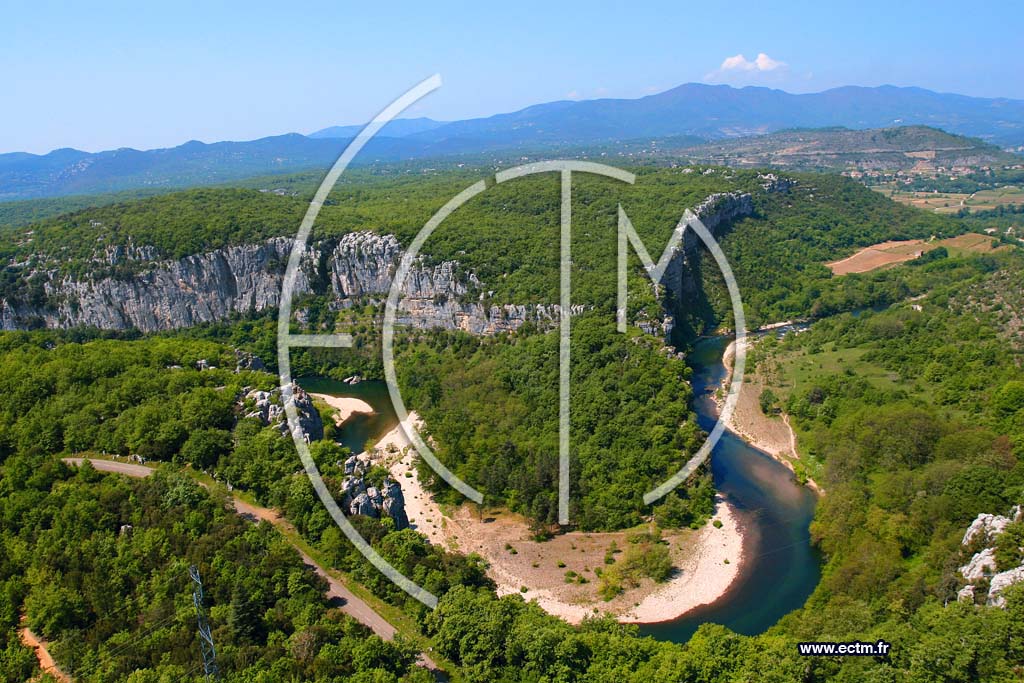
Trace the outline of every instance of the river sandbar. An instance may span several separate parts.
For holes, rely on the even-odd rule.
[[[662,532],[677,572],[664,584],[645,579],[608,602],[598,596],[600,580],[595,571],[605,567],[605,558],[613,541],[620,550],[628,547],[630,531],[592,533],[576,531],[560,534],[547,541],[534,541],[527,519],[505,510],[468,504],[443,511],[418,481],[415,468],[415,455],[399,425],[377,443],[376,456],[386,464],[404,491],[407,514],[413,526],[434,544],[463,553],[475,552],[488,562],[487,574],[496,582],[498,595],[518,594],[552,614],[575,624],[593,615],[610,613],[623,623],[657,623],[676,619],[699,607],[715,602],[726,594],[741,575],[744,552],[744,535],[741,520],[735,509],[721,497],[717,498],[715,516],[699,529],[667,530]],[[570,571],[586,581],[566,581]],[[415,412],[409,416],[416,423]]]
[[[336,425],[340,426],[349,419],[356,413],[371,414],[375,412],[374,408],[366,402],[358,398],[333,396],[328,394],[318,393],[310,393],[310,395],[322,401],[335,410],[334,417]]]

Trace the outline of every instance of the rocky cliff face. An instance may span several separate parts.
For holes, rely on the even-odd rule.
[[[96,264],[117,265],[130,264],[130,276],[72,277],[53,269],[34,272],[33,279],[41,283],[42,297],[0,298],[0,329],[92,327],[156,332],[227,319],[231,314],[258,312],[279,306],[282,280],[293,242],[291,238],[275,238],[261,244],[233,246],[176,260],[152,261],[153,251],[144,246],[117,247],[97,255]],[[514,330],[529,321],[548,325],[558,320],[558,305],[492,305],[482,302],[483,287],[473,273],[463,273],[457,262],[449,261],[429,266],[422,260],[411,271],[405,283],[398,322],[423,328],[459,329],[479,335]],[[333,294],[337,305],[344,307],[363,297],[385,298],[404,250],[394,236],[358,231],[336,239],[305,246],[294,294]],[[679,305],[700,287],[692,271],[697,262],[699,238],[689,231],[663,279],[670,303],[666,320],[647,325],[670,333]],[[750,194],[731,193],[710,196],[695,212],[713,233],[719,233],[723,225],[753,212]]]
[[[684,233],[682,243],[672,256],[661,281],[660,290],[663,296],[665,315],[661,322],[649,321],[641,325],[648,332],[655,333],[659,331],[668,337],[676,328],[678,319],[695,311],[694,303],[702,299],[702,285],[699,274],[702,263],[703,242],[696,232],[688,228]],[[747,193],[721,193],[711,195],[694,210],[695,214],[713,236],[720,236],[726,225],[736,220],[752,215],[754,211],[752,196]]]
[[[76,279],[69,276],[60,277],[56,271],[36,274],[44,279],[44,289],[49,306],[37,306],[5,300],[0,303],[0,325],[4,329],[16,329],[29,326],[62,327],[93,326],[105,329],[136,328],[145,332],[160,331],[224,319],[234,312],[257,311],[276,306],[279,302],[282,272],[281,264],[286,262],[291,246],[291,239],[277,238],[260,245],[235,246],[174,261],[150,262],[136,274],[125,278]],[[305,291],[309,288],[308,278],[303,272],[299,277],[298,287]]]
[[[279,306],[284,270],[294,241],[277,237],[259,245],[234,246],[173,261],[154,261],[130,277],[77,278],[59,276],[56,270],[35,275],[43,278],[47,305],[0,299],[0,329],[9,330],[36,327],[64,328],[82,326],[155,332],[226,319],[233,313],[259,312]],[[558,319],[558,306],[486,306],[478,301],[479,283],[473,273],[460,277],[457,262],[444,262],[434,266],[420,265],[411,270],[405,285],[398,322],[423,327],[440,327],[484,334],[516,329],[528,320],[539,321]],[[362,232],[347,234],[338,241],[305,246],[294,294],[306,294],[326,285],[342,305],[362,296],[386,297],[403,250],[394,236]]]

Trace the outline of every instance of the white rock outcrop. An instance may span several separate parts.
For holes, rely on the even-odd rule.
[[[1007,588],[1013,585],[1024,581],[1024,565],[1010,570],[996,574],[991,579],[988,596],[987,604],[998,607],[1006,607],[1006,601],[1002,594]]]
[[[997,535],[1003,532],[1007,526],[1015,520],[1019,521],[1020,511],[1020,506],[1016,506],[1009,517],[985,513],[979,514],[966,531],[961,544],[967,546],[979,537],[986,544],[991,543]]]
[[[995,553],[996,539],[1012,524],[1024,521],[1024,510],[1021,505],[1016,505],[1007,516],[984,513],[978,515],[968,528],[963,537],[962,544],[963,548],[985,546],[971,557],[970,561],[958,570],[968,583],[957,592],[958,601],[974,603],[979,582],[988,577],[989,581],[986,604],[998,607],[1006,607],[1006,601],[1003,594],[1007,588],[1017,583],[1024,582],[1024,564],[999,573]]]
[[[111,246],[96,257],[94,275],[66,275],[54,263],[33,266],[34,257],[7,267],[16,269],[21,280],[33,282],[33,290],[8,290],[0,301],[0,329],[91,327],[157,332],[227,319],[233,314],[256,312],[279,307],[285,267],[292,251],[293,238],[276,237],[259,244],[235,245],[178,259],[159,259],[155,249],[146,245]],[[465,271],[457,261],[430,262],[422,257],[413,264],[404,283],[398,322],[422,328],[458,329],[479,335],[514,330],[527,322],[556,325],[560,314],[558,305],[494,305],[487,301],[485,288],[474,273]],[[301,265],[292,292],[297,295],[313,292],[334,295],[332,305],[344,309],[366,295],[380,300],[388,295],[397,268],[405,252],[395,235],[360,231],[302,246]],[[651,331],[669,333],[688,292],[698,285],[687,268],[697,257],[700,239],[689,229],[662,281],[667,293],[668,312],[662,322],[651,321]],[[736,192],[710,195],[694,212],[712,233],[718,234],[726,223],[753,214],[752,195]],[[776,179],[765,184],[768,192],[783,190],[782,181]],[[125,271],[117,275],[99,275],[110,270],[109,266],[125,266]]]
[[[280,302],[284,270],[294,242],[289,238],[273,238],[262,244],[233,246],[176,260],[139,262],[138,271],[130,276],[83,278],[62,275],[56,270],[34,271],[33,278],[42,278],[47,304],[32,303],[28,300],[0,299],[0,329],[95,327],[103,329],[136,329],[149,333],[219,321],[238,313],[250,313],[278,307]],[[477,335],[516,330],[526,322],[556,324],[560,314],[558,305],[492,305],[481,300],[481,286],[474,273],[464,273],[457,262],[447,261],[432,265],[420,258],[410,271],[403,285],[397,323],[422,328],[460,329]],[[305,246],[292,294],[299,295],[317,291],[332,294],[336,307],[345,308],[363,296],[385,299],[404,251],[395,236],[356,231],[338,239]]]
[[[264,425],[276,425],[283,435],[289,434],[289,429],[281,389],[276,388],[270,392],[259,390],[248,391],[240,403],[244,407],[251,402],[251,408],[243,417],[259,419]],[[295,406],[302,432],[311,441],[323,439],[323,423],[311,397],[294,382],[291,386],[292,400]]]
[[[968,564],[961,567],[960,572],[968,582],[974,582],[994,573],[996,568],[996,562],[993,548],[986,548],[974,555]]]

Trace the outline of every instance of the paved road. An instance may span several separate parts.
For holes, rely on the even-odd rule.
[[[328,598],[342,601],[340,609],[368,627],[381,638],[388,640],[393,639],[397,631],[395,627],[371,608],[368,604],[353,593],[343,584],[329,574],[302,550],[296,547],[304,562],[312,567],[314,571],[328,581],[329,588],[326,594]],[[290,531],[292,526],[274,510],[250,504],[234,495],[233,500],[236,511],[242,516],[254,521],[263,520]],[[90,461],[95,469],[140,478],[150,476],[155,470],[144,465],[96,459]],[[65,462],[78,466],[82,464],[84,458],[64,458]]]

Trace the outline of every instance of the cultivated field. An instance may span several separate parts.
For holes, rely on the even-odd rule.
[[[866,247],[851,256],[835,262],[825,263],[836,275],[843,275],[851,273],[862,273],[913,259],[921,255],[929,246],[921,240],[910,240],[906,241],[890,241]]]
[[[960,255],[966,253],[988,253],[1001,249],[1010,248],[1005,246],[993,246],[993,237],[976,233],[968,233],[952,238],[926,241],[920,240],[888,241],[866,247],[846,258],[825,264],[837,275],[843,275],[851,273],[863,273],[915,259],[924,253],[943,246],[953,255]]]
[[[1001,205],[1024,205],[1024,189],[1014,186],[1005,186],[993,189],[980,191],[971,196],[966,202],[966,206],[973,210],[986,210],[993,209]]]
[[[1014,186],[1007,186],[980,191],[972,194],[959,193],[896,190],[892,185],[881,185],[871,188],[886,196],[903,204],[943,214],[953,214],[965,208],[974,211],[990,210],[1002,205],[1024,205],[1024,189]]]
[[[940,213],[953,214],[964,208],[971,195],[960,193],[929,192],[917,191],[910,192],[894,189],[890,186],[878,186],[872,188],[897,202],[918,208]]]

